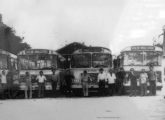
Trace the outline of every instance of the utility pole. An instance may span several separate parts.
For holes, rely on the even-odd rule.
[[[164,24],[162,31],[163,29],[163,49],[162,62],[162,83],[163,87],[162,90],[162,94],[165,95],[165,26]]]
[[[163,27],[163,58],[165,58],[165,24]]]

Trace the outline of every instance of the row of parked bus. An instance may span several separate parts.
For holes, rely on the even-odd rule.
[[[103,68],[106,73],[110,69],[117,69],[122,67],[128,74],[130,68],[134,68],[134,70],[140,73],[141,69],[146,69],[144,70],[149,71],[149,65],[153,65],[157,74],[157,86],[161,87],[164,73],[162,73],[161,61],[162,57],[162,49],[154,46],[132,46],[128,47],[121,51],[120,55],[115,58],[112,54],[111,50],[107,48],[101,47],[87,47],[83,49],[79,49],[75,51],[71,54],[64,54],[62,55],[53,50],[43,49],[30,49],[22,51],[16,55],[14,55],[4,50],[0,50],[0,74],[4,70],[8,73],[10,72],[12,75],[12,83],[18,85],[20,90],[25,90],[25,84],[24,77],[26,72],[30,72],[32,79],[32,87],[34,91],[38,88],[38,84],[36,80],[36,76],[40,73],[38,72],[42,70],[47,79],[45,86],[45,90],[52,90],[52,85],[50,79],[52,73],[51,69],[56,69],[56,74],[59,75],[60,81],[64,78],[59,74],[65,69],[69,69],[75,78],[72,82],[72,88],[75,92],[82,87],[81,84],[81,75],[85,69],[90,76],[91,79],[89,85],[89,89],[93,91],[97,91],[98,87],[97,78],[100,68]],[[130,86],[130,82],[128,79],[124,84],[124,86]],[[59,81],[58,88],[61,86]]]

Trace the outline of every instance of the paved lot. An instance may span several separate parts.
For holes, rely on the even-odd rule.
[[[19,100],[6,100],[0,101],[0,120],[165,120],[165,99],[159,96],[153,97],[136,97],[120,96],[116,96],[114,97],[101,97],[79,98],[51,98],[39,99],[23,100],[25,99]]]

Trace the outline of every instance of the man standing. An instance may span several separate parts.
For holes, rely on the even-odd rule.
[[[0,75],[2,89],[2,99],[5,99],[5,90],[7,90],[7,81],[6,74],[5,70],[3,70],[1,76]]]
[[[62,70],[59,74],[60,78],[59,76],[60,80],[59,78],[60,90],[61,94],[63,94],[63,96],[66,92],[66,81],[65,80],[66,70]]]
[[[70,70],[68,70],[66,71],[65,80],[67,92],[67,94],[71,95],[71,90],[72,92],[71,88],[72,82],[74,78],[74,76],[72,75]]]
[[[109,92],[111,96],[115,93],[115,84],[116,76],[112,69],[111,70],[110,68],[109,73],[107,73],[107,80],[108,84]]]
[[[120,68],[118,72],[116,74],[117,79],[116,83],[117,89],[118,94],[121,95],[125,92],[124,89],[124,85],[123,84],[125,77],[126,74],[123,68]]]
[[[147,82],[148,76],[146,72],[145,73],[145,69],[142,69],[142,73],[140,75],[140,84],[141,96],[146,96],[147,94]]]
[[[105,73],[104,72],[103,68],[100,68],[98,76],[99,89],[99,93],[101,96],[105,95],[106,91],[105,86],[105,81],[107,77]]]
[[[15,92],[19,89],[16,88],[18,87],[14,88],[13,89],[14,84],[13,86],[13,80],[14,76],[13,78],[14,74],[13,76],[13,71],[11,71],[9,70],[6,76],[7,80],[7,88],[8,94],[8,98],[13,98],[17,96],[13,94],[17,93]],[[16,89],[17,89],[16,91],[15,89]]]
[[[90,79],[90,78],[86,70],[85,70],[82,75],[81,77],[81,81],[82,85],[83,93],[84,96],[88,96],[88,83]]]
[[[43,71],[40,71],[39,74],[36,79],[38,80],[39,89],[38,92],[38,97],[44,97],[44,91],[45,87],[44,89],[45,85],[46,78],[43,74]]]
[[[54,68],[52,71],[51,81],[52,79],[52,84],[53,92],[55,93],[57,88],[57,84],[59,80],[59,76],[56,74],[56,70]]]
[[[133,68],[131,68],[130,71],[128,78],[129,81],[130,79],[130,96],[136,96],[137,90],[137,77],[135,73]]]
[[[156,78],[157,80],[156,76],[156,72],[152,69],[154,69],[153,66],[150,66],[150,71],[148,73],[149,82],[150,86],[150,95],[156,95]]]
[[[28,71],[27,73],[26,71],[25,76],[26,87],[25,90],[25,99],[28,99],[28,95],[31,100],[32,96],[32,89],[31,76]],[[28,93],[28,89],[29,91],[29,96]]]

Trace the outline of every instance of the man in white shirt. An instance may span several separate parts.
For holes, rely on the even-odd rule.
[[[44,90],[46,78],[43,74],[43,71],[40,71],[39,74],[36,79],[38,80],[39,89],[38,90],[38,97],[44,97]]]
[[[99,94],[102,96],[106,94],[105,83],[106,78],[107,78],[105,73],[104,72],[103,68],[100,68],[98,76],[99,90]]]
[[[2,95],[2,99],[6,98],[5,97],[5,91],[7,88],[7,81],[6,74],[5,70],[3,70],[1,76],[0,75],[1,85],[3,90]]]
[[[109,92],[111,96],[115,93],[115,84],[116,76],[112,69],[111,68],[107,74],[107,80],[108,84]]]
[[[140,75],[140,84],[141,92],[141,96],[145,96],[147,93],[147,84],[148,76],[146,72],[145,73],[145,69],[142,69],[142,73]]]

